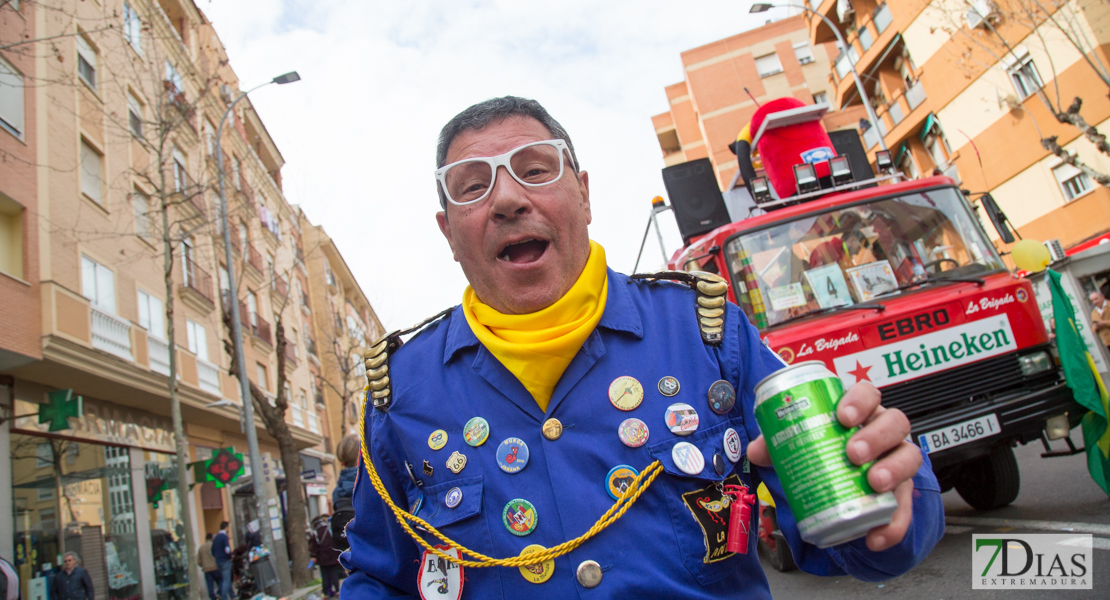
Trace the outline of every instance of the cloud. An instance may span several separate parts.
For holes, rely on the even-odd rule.
[[[387,329],[405,327],[458,302],[466,282],[434,222],[437,201],[433,176],[436,135],[445,122],[472,103],[509,93],[538,99],[570,132],[583,167],[589,171],[594,218],[590,236],[605,246],[612,268],[631,272],[642,239],[652,196],[665,195],[660,169],[664,165],[649,118],[668,109],[663,87],[683,80],[679,53],[760,24],[737,2],[514,2],[497,0],[462,2],[387,2],[272,0],[198,2],[215,27],[245,88],[293,69],[304,79],[295,85],[266,87],[251,98],[285,158],[283,174],[286,197],[332,236]],[[664,266],[654,234],[650,235],[641,271]],[[663,216],[668,254],[681,245],[673,218]]]

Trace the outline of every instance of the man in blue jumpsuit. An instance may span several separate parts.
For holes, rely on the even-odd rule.
[[[891,524],[871,530],[866,537],[823,550],[802,541],[753,416],[754,384],[783,366],[736,305],[726,303],[722,340],[715,344],[704,342],[695,313],[696,292],[682,284],[634,280],[608,269],[603,274],[603,311],[554,383],[546,403],[490,350],[468,322],[467,302],[479,302],[503,315],[541,314],[571,292],[603,250],[586,237],[590,217],[587,173],[579,170],[566,132],[536,102],[507,96],[475,105],[453,119],[440,135],[439,167],[467,159],[505,158],[489,162],[495,175],[460,187],[441,176],[439,224],[470,283],[464,303],[418,333],[388,357],[389,394],[378,409],[367,407],[365,433],[373,465],[393,503],[412,512],[459,545],[491,557],[516,557],[529,544],[550,548],[584,534],[614,502],[608,490],[613,468],[624,464],[638,471],[659,460],[664,471],[622,518],[554,562],[553,572],[528,578],[521,568],[465,568],[461,593],[455,580],[423,578],[422,549],[398,524],[361,467],[354,495],[356,516],[347,529],[352,549],[341,558],[351,573],[342,590],[343,600],[395,597],[456,598],[770,598],[752,534],[747,554],[725,552],[727,510],[721,510],[719,484],[767,485],[779,507],[779,525],[800,568],[815,575],[851,575],[870,582],[895,577],[917,566],[943,534],[943,511],[937,482],[919,448],[906,441],[910,423],[900,411],[881,408],[878,390],[866,383],[853,386],[839,405],[838,417],[846,426],[864,425],[849,443],[848,456],[858,464],[876,459],[868,478],[877,491],[893,491],[900,505]],[[525,145],[562,139],[557,179],[539,185],[511,153]],[[700,423],[690,435],[672,434],[665,417],[669,404],[685,402],[697,411]],[[717,380],[727,380],[736,390],[736,406],[722,415],[709,409],[706,391]],[[642,401],[611,400],[610,383],[626,375],[642,383]],[[698,448],[706,464],[700,471],[676,462],[671,450],[682,441]],[[648,431],[647,441],[617,432],[628,418],[640,418]],[[724,437],[730,428],[738,434],[742,459],[725,458]],[[466,427],[477,416],[488,422],[488,441],[474,446],[475,431]],[[527,449],[525,466],[513,472],[507,460],[522,457]],[[520,452],[507,457],[503,442],[513,438]],[[668,375],[679,382],[678,392],[659,384]],[[426,532],[416,532],[434,545],[441,543]],[[467,460],[458,468],[457,452]]]

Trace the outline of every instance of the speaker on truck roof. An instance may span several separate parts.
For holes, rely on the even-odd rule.
[[[730,222],[729,215],[715,176],[712,164],[708,158],[704,158],[664,168],[662,172],[664,182],[684,243],[688,243],[694,237],[711,231]]]
[[[854,129],[843,129],[845,130],[829,131],[828,133],[837,156],[848,156],[853,180],[858,182],[867,180],[875,177],[870,165],[867,154],[861,141],[859,132]]]

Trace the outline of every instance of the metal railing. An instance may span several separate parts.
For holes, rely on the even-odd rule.
[[[905,96],[909,107],[911,111],[915,109],[926,99],[926,95],[924,87],[920,80],[919,80],[905,90]]]
[[[250,242],[247,243],[248,255],[248,264],[256,270],[257,272],[262,273],[263,271],[261,254],[258,251]]]
[[[252,327],[252,333],[261,340],[272,346],[273,345],[270,324],[260,316],[255,315],[254,319],[256,322]]]
[[[197,358],[197,369],[199,386],[202,390],[218,396],[222,394],[220,385],[219,368],[214,364],[202,359]]]
[[[170,372],[169,357],[169,348],[167,342],[158,338],[152,336],[148,336],[148,341],[150,368],[153,371],[168,377]]]
[[[297,365],[297,361],[296,350],[295,345],[291,342],[287,340],[285,347],[285,353],[286,363],[291,365],[294,369]]]
[[[284,277],[277,275],[274,278],[274,289],[279,296],[285,298],[288,294],[288,285]]]
[[[133,360],[129,333],[131,328],[129,322],[115,315],[102,310],[90,304],[91,324],[91,339],[93,347],[107,352],[129,361]]]
[[[212,280],[210,274],[196,264],[195,260],[190,257],[186,257],[183,273],[184,282],[185,286],[195,291],[210,302],[214,301],[212,293]]]

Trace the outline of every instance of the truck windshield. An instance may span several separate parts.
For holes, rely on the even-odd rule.
[[[890,299],[900,286],[955,277],[966,277],[1004,267],[993,245],[985,239],[962,197],[951,187],[846,206],[780,223],[736,237],[727,244],[726,253],[736,297],[752,323],[762,329],[823,309],[845,307],[881,296]]]

